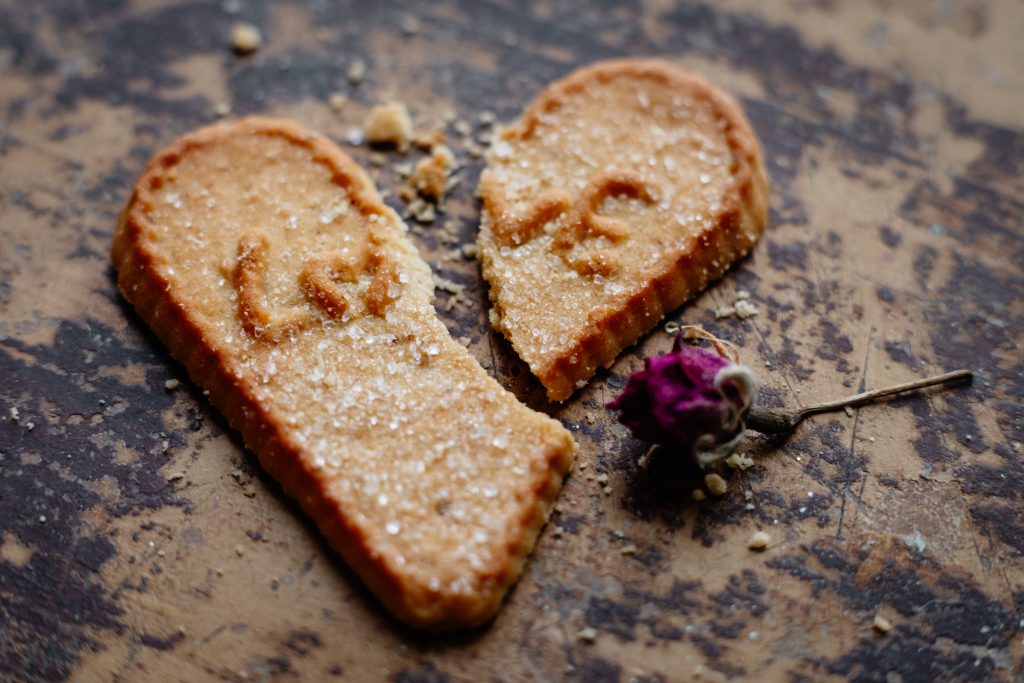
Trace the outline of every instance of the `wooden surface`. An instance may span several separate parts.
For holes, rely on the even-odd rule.
[[[810,680],[1021,680],[1024,675],[1024,467],[1021,463],[1024,305],[1024,127],[1024,6],[1017,0],[990,2],[651,2],[231,3],[137,0],[26,2],[0,1],[0,665],[2,680],[165,681],[246,680],[541,681]],[[399,96],[425,129],[453,111],[480,132],[481,111],[509,121],[547,82],[593,60],[622,55],[662,55],[713,79],[739,98],[764,144],[772,185],[772,226],[751,257],[672,317],[734,340],[761,380],[766,403],[796,405],[964,366],[978,371],[974,385],[811,420],[787,440],[749,439],[757,464],[744,472],[726,471],[728,494],[697,503],[690,497],[701,475],[663,456],[637,467],[643,450],[602,408],[644,356],[668,350],[671,337],[656,330],[562,407],[545,405],[539,386],[486,323],[486,296],[476,262],[450,253],[476,236],[478,208],[472,195],[481,165],[450,126],[448,140],[465,166],[445,216],[413,234],[437,274],[466,286],[466,299],[447,309],[449,294],[438,291],[439,315],[503,384],[572,427],[581,446],[579,461],[519,583],[493,624],[474,633],[438,638],[411,633],[390,619],[256,463],[117,293],[107,255],[114,222],[135,177],[155,148],[214,118],[219,102],[234,112],[289,116],[342,141],[373,102]],[[346,145],[401,209],[394,163],[419,158],[387,152],[380,167],[367,147]],[[264,48],[245,58],[230,52],[229,26],[241,17],[264,30]],[[744,288],[761,312],[747,321],[713,318]],[[354,88],[344,74],[357,55],[367,63],[367,79]],[[757,528],[772,535],[765,553],[750,552],[746,542]],[[351,98],[339,115],[325,103],[335,90]],[[887,636],[871,628],[876,614],[894,626]]]

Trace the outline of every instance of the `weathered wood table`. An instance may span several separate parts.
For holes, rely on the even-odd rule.
[[[122,0],[35,3],[6,0],[0,3],[0,671],[2,680],[167,681],[242,680],[546,681],[808,680],[1021,680],[1024,674],[1024,476],[1022,432],[1024,297],[1024,6],[1018,1],[944,3],[728,2],[281,2]],[[108,256],[112,230],[133,179],[154,149],[200,124],[251,113],[292,117],[344,143],[370,105],[393,97],[408,103],[420,128],[443,125],[464,170],[444,215],[413,229],[416,244],[453,293],[438,289],[438,313],[488,369],[523,400],[558,417],[578,435],[580,458],[519,584],[494,622],[477,632],[437,638],[411,632],[391,620],[260,467],[118,294]],[[541,87],[578,65],[620,55],[660,55],[707,76],[738,96],[762,139],[773,187],[771,227],[751,257],[672,317],[733,340],[760,377],[768,404],[799,405],[959,367],[976,370],[975,384],[811,420],[788,439],[749,438],[754,467],[727,471],[728,493],[695,502],[701,474],[661,456],[638,468],[644,450],[603,407],[645,356],[668,350],[672,337],[657,329],[563,406],[546,405],[539,386],[487,323],[487,297],[476,261],[457,253],[477,232],[476,180],[492,111],[499,122],[512,119]],[[398,165],[420,158],[345,144],[402,211]],[[232,53],[229,28],[239,20],[259,26],[264,45],[250,56]],[[746,320],[714,316],[747,289],[760,313]],[[755,529],[771,535],[763,554],[746,548]],[[348,78],[357,60],[365,63],[365,79]]]

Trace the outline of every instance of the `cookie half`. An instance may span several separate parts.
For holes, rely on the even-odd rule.
[[[384,204],[363,171],[328,139],[288,122],[253,118],[198,130],[157,153],[138,180],[118,225],[112,252],[121,291],[243,437],[263,465],[302,506],[333,545],[386,606],[403,621],[431,629],[469,627],[488,620],[519,573],[574,455],[574,440],[559,423],[522,405],[488,376],[462,345],[453,341],[433,310],[431,272],[407,237],[401,219]]]
[[[564,400],[662,318],[716,278],[754,246],[766,223],[769,188],[757,139],[735,101],[706,81],[661,60],[625,60],[606,61],[577,71],[543,90],[514,124],[502,130],[489,150],[480,183],[483,213],[478,245],[493,307],[490,318],[546,388],[549,399]]]

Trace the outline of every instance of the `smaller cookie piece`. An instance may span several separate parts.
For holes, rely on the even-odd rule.
[[[478,244],[493,306],[491,319],[546,388],[550,400],[563,400],[669,312],[719,276],[753,246],[765,226],[769,190],[756,137],[736,103],[706,81],[660,60],[610,60],[579,70],[541,92],[516,123],[502,131],[489,151],[480,187],[484,210]]]

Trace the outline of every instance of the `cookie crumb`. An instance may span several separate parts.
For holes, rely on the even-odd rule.
[[[638,549],[635,544],[630,544],[623,547],[619,552],[623,555],[635,555]]]
[[[731,468],[743,471],[753,466],[754,462],[752,458],[749,454],[743,454],[736,452],[729,456],[725,461],[726,465]]]
[[[213,111],[214,115],[218,118],[223,118],[229,115],[232,111],[231,107],[228,103],[223,101],[219,101],[213,105]]]
[[[595,642],[597,635],[597,631],[593,628],[588,626],[582,629],[578,632],[578,636],[579,640],[587,643],[591,643]]]
[[[404,15],[400,20],[400,28],[403,34],[407,36],[415,35],[419,30],[420,25],[418,20],[415,16],[409,15]]]
[[[236,554],[240,557],[244,556],[245,552],[245,547],[241,544],[237,544],[235,548],[235,550]]]
[[[256,51],[262,46],[262,34],[256,26],[248,23],[241,22],[233,25],[231,29],[231,39],[233,50],[239,55],[249,54]]]
[[[717,320],[733,316],[736,312],[735,306],[721,306],[715,310],[714,314],[716,320]]]
[[[723,496],[728,490],[728,484],[721,476],[715,473],[712,473],[705,476],[705,485],[710,493],[716,496]]]
[[[701,501],[706,499],[706,495],[703,489],[697,489],[692,490],[691,495],[692,499],[696,501]]]
[[[346,74],[349,81],[352,85],[359,85],[365,78],[367,69],[365,61],[361,58],[357,57],[350,63]]]
[[[848,417],[854,417],[854,411],[852,407],[850,406],[844,406],[844,411]]]
[[[765,549],[771,540],[769,535],[763,531],[756,531],[751,537],[748,542],[748,549],[755,551],[760,551]]]
[[[333,92],[328,98],[328,105],[330,109],[336,113],[340,113],[344,109],[348,102],[348,98],[344,93],[338,92]]]
[[[412,122],[406,106],[400,102],[390,102],[373,107],[368,113],[364,122],[364,132],[367,141],[373,144],[392,144],[400,148],[407,146],[412,130]]]
[[[876,614],[871,626],[876,631],[882,634],[887,634],[892,631],[893,627],[892,623],[884,617],[878,614]]]
[[[180,386],[180,381],[172,378],[167,380],[164,385],[167,390],[172,391],[176,389]]]
[[[431,151],[431,155],[419,162],[407,181],[421,196],[435,203],[440,203],[447,191],[448,174],[455,164],[454,156],[448,147],[444,145],[437,145]]]
[[[741,299],[735,303],[735,316],[741,320],[745,320],[758,314],[759,311],[756,305],[745,299]]]

